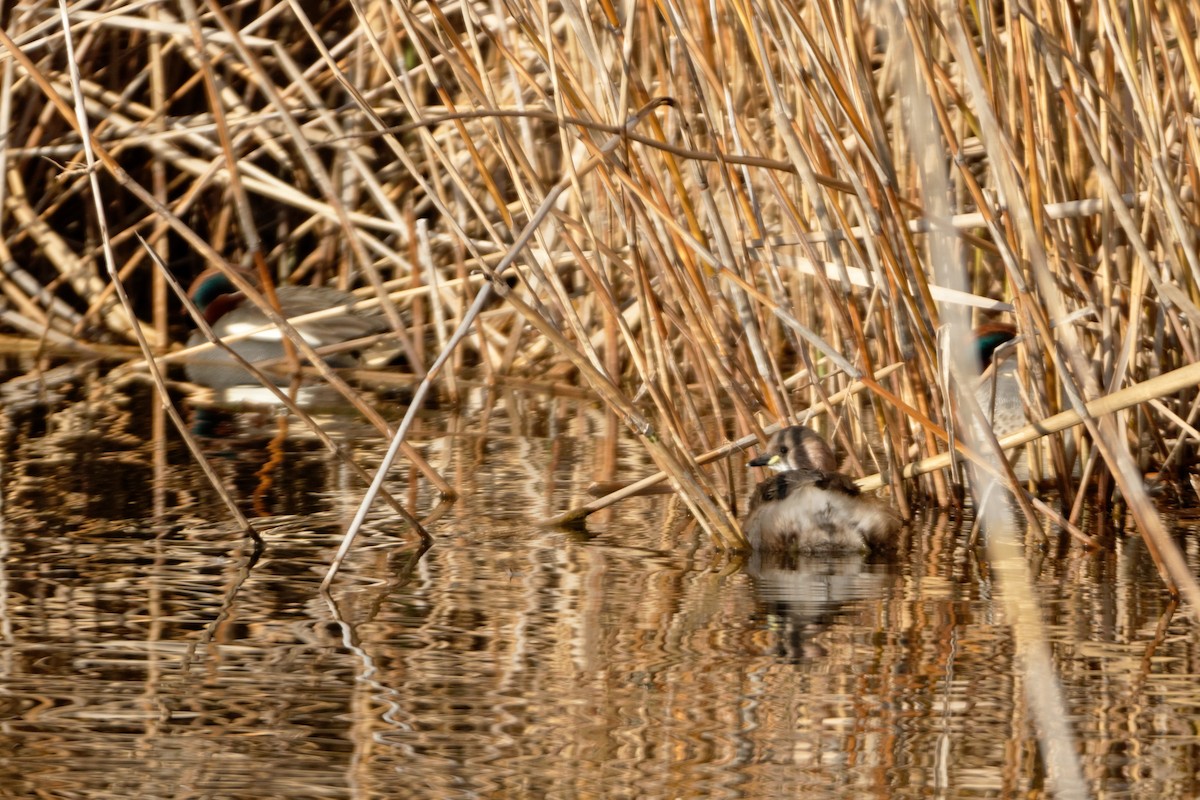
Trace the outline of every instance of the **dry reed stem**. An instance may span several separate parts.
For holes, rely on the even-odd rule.
[[[1028,561],[1020,548],[1015,518],[992,496],[999,483],[986,469],[973,468],[970,485],[978,503],[977,513],[987,537],[988,553],[997,573],[999,593],[1013,631],[1029,709],[1047,769],[1048,788],[1057,796],[1083,799],[1088,794],[1071,727],[1067,722],[1068,710],[1053,661]],[[958,430],[969,446],[1001,461],[1008,484],[1017,483],[1012,465],[1004,459],[989,417],[985,417],[976,394],[979,353],[970,338],[971,322],[961,306],[939,308],[946,335],[940,340],[949,379],[947,388],[958,411]],[[931,106],[921,102],[924,88],[919,85],[915,42],[911,40],[901,49],[901,83],[918,99],[906,122],[914,144],[927,212],[935,219],[946,219],[950,214],[949,169],[937,155],[941,148]],[[965,48],[963,22],[949,2],[942,2],[949,43],[964,71],[967,97],[984,107],[981,75],[975,71],[974,53]],[[929,252],[941,280],[953,286],[965,286],[965,276],[957,267],[958,255],[956,238],[942,226],[936,226],[930,237]],[[987,107],[979,110],[985,148],[993,149],[1004,142]],[[1029,524],[1034,522],[1031,504],[1022,492],[1015,494],[1016,499]],[[1006,194],[1013,188],[1008,164],[997,168]],[[1030,224],[1020,206],[1015,210],[1017,227]],[[1062,457],[1055,457],[1059,475],[1069,474]],[[1055,306],[1055,318],[1062,318],[1062,308]],[[998,353],[992,363],[998,368],[1001,357]],[[899,9],[908,27],[912,21]],[[1040,267],[1036,252],[1031,260]]]

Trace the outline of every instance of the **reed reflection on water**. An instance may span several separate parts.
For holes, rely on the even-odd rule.
[[[671,497],[636,498],[590,521],[589,535],[537,528],[534,523],[567,507],[611,464],[622,475],[650,471],[639,452],[602,413],[564,400],[531,411],[530,400],[501,394],[484,414],[428,416],[413,437],[463,496],[429,526],[437,543],[421,555],[392,516],[378,510],[327,602],[316,589],[361,491],[339,465],[295,430],[280,440],[269,417],[258,432],[209,442],[210,454],[267,541],[262,557],[248,570],[250,547],[180,450],[155,451],[138,418],[148,418],[153,400],[136,396],[126,406],[10,407],[4,417],[0,676],[0,796],[141,797],[814,797],[1039,796],[1045,781],[1013,642],[988,569],[967,546],[964,527],[934,515],[912,526],[909,547],[896,559],[759,559],[725,565]],[[1029,556],[1079,751],[1092,793],[1135,797],[1190,797],[1200,793],[1200,634],[1170,604],[1139,540],[1129,537],[1102,553]],[[437,500],[400,472],[388,489],[429,511]],[[383,445],[351,427],[341,434],[369,464]],[[1181,524],[1193,570],[1198,560],[1195,530]]]

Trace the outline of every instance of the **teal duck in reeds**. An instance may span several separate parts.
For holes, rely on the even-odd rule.
[[[976,387],[976,398],[998,437],[1002,437],[1027,425],[1028,419],[1019,384],[1017,357],[1013,352],[998,360],[995,357],[997,349],[1013,340],[1017,334],[1016,327],[1001,323],[989,323],[976,328],[974,332],[977,353],[981,367],[981,376]]]
[[[977,327],[974,332],[976,347],[982,371],[974,394],[985,416],[990,423],[997,438],[1001,438],[1026,426],[1030,421],[1022,391],[1017,355],[1010,347],[1007,352],[997,350],[1017,338],[1017,329],[1012,325],[1001,323],[990,323]],[[1008,456],[1017,480],[1023,483],[1030,480],[1028,450],[1029,444],[1014,451],[1009,451]],[[1052,471],[1050,453],[1044,442],[1032,446],[1043,448],[1038,451],[1044,469]],[[1064,442],[1068,458],[1073,460],[1074,445],[1072,436],[1067,435]],[[1072,474],[1079,474],[1079,464],[1075,463]]]
[[[285,354],[282,334],[259,308],[248,302],[225,274],[212,269],[195,280],[189,293],[216,336],[223,338],[268,327],[247,338],[229,343],[229,347],[247,361],[263,369],[277,386],[287,386],[291,378],[283,364]],[[295,324],[296,332],[315,349],[345,343],[384,331],[387,327],[383,317],[376,315],[347,309],[343,313]],[[217,390],[256,385],[260,383],[223,349],[216,348],[197,355],[187,362],[186,369],[190,381]],[[283,317],[288,318],[353,304],[356,298],[347,293],[324,286],[277,286],[276,291]],[[332,367],[352,367],[358,364],[357,352],[349,351],[329,355],[324,360]],[[208,341],[198,329],[189,338],[189,347]]]
[[[776,473],[757,485],[751,499],[745,530],[751,546],[754,550],[818,553],[892,550],[901,525],[900,520],[884,503],[874,497],[862,494],[852,478],[838,472],[834,455],[820,435],[805,426],[792,426],[780,430],[772,436],[765,451],[748,463],[752,466],[768,467]]]

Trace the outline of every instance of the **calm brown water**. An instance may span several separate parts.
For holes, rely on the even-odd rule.
[[[239,437],[207,441],[206,450],[266,539],[264,556],[248,570],[249,545],[177,442],[154,447],[152,398],[111,392],[7,403],[2,418],[0,553],[0,796],[71,798],[497,798],[1036,797],[1044,793],[1044,773],[1014,646],[989,568],[964,546],[966,531],[936,516],[913,527],[912,546],[891,564],[845,559],[778,564],[722,562],[676,500],[639,498],[591,521],[588,535],[539,528],[535,522],[580,501],[589,481],[649,471],[637,449],[602,412],[574,401],[537,401],[500,392],[459,415],[426,416],[414,440],[463,495],[429,526],[437,544],[420,555],[382,504],[328,600],[317,588],[361,493],[353,478],[295,425],[272,445],[273,424],[239,418]],[[1181,614],[1167,615],[1168,599],[1142,545],[1131,538],[1100,554],[1029,558],[1085,776],[1096,797],[1171,798],[1200,795],[1200,631]],[[391,490],[428,512],[436,499],[401,467]],[[338,436],[370,462],[383,448],[369,432],[343,422]],[[1195,530],[1179,528],[1192,567],[1200,565]],[[286,466],[262,467],[279,452]]]

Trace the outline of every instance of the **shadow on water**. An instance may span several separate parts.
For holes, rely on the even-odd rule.
[[[392,513],[375,509],[330,598],[317,589],[363,490],[346,470],[293,425],[281,438],[278,419],[239,417],[206,451],[266,541],[262,557],[248,570],[250,547],[172,435],[153,436],[154,398],[138,388],[118,393],[84,382],[49,402],[8,403],[3,414],[0,608],[1,796],[326,798],[331,797],[817,797],[1038,796],[1046,791],[1014,643],[983,555],[966,546],[968,527],[932,513],[912,527],[909,546],[894,559],[749,559],[731,564],[718,558],[679,502],[668,496],[635,498],[592,519],[586,536],[534,524],[575,504],[592,481],[644,474],[651,466],[612,418],[580,402],[499,392],[474,398],[463,412],[422,418],[412,439],[462,496],[430,523],[434,546],[421,555]],[[1119,537],[1110,550],[1031,556],[1030,561],[1079,752],[1093,793],[1134,797],[1189,797],[1200,793],[1200,634],[1173,609],[1139,540]],[[340,441],[367,464],[377,463],[384,444],[354,422],[329,420]],[[427,514],[439,498],[400,465],[387,488]],[[1194,570],[1199,560],[1194,520],[1179,526]]]

